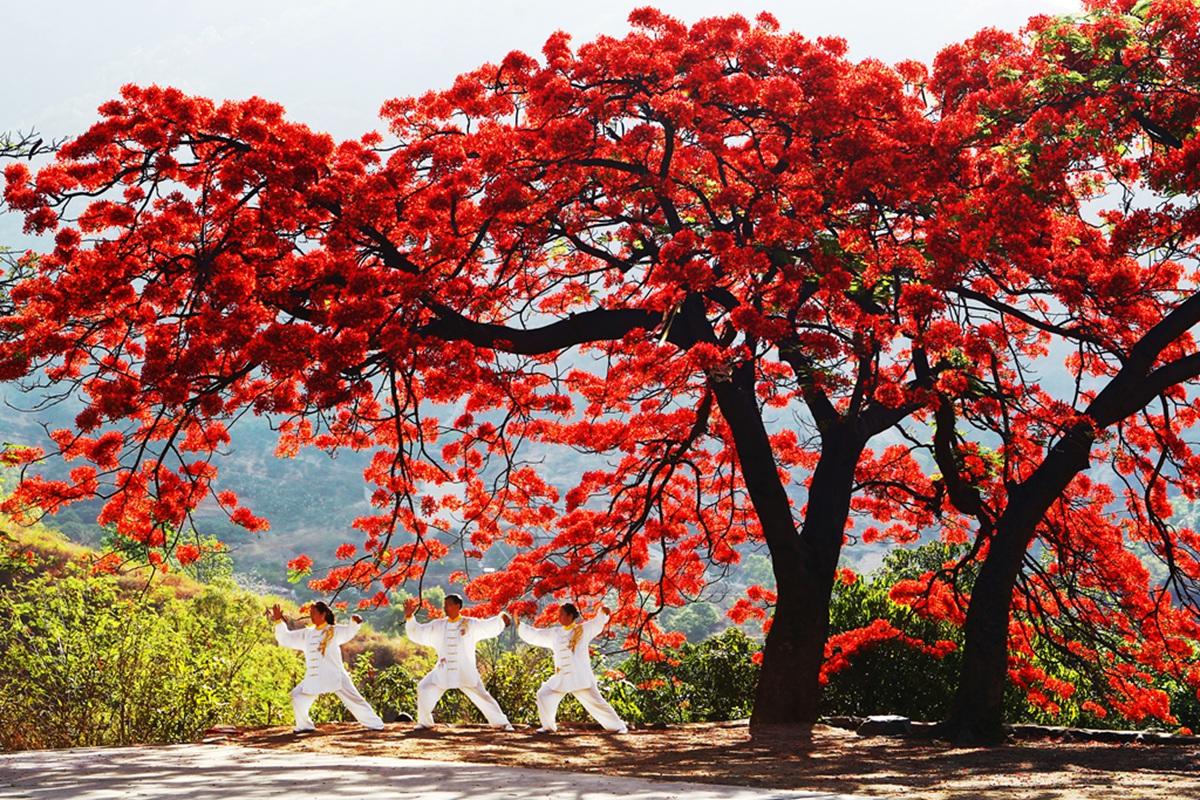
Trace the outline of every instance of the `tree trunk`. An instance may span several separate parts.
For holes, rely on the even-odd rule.
[[[1005,510],[998,520],[979,574],[972,589],[964,631],[964,646],[959,680],[951,713],[940,729],[944,736],[965,744],[996,744],[1005,738],[1003,704],[1008,672],[1008,635],[1012,598],[1027,549],[1036,535],[1037,527],[1053,503],[1062,496],[1071,481],[1089,466],[1090,450],[1095,437],[1089,424],[1076,426],[1053,447],[1039,466],[1024,482],[1015,486],[1010,492]]]
[[[965,628],[965,640],[959,684],[951,714],[942,726],[942,733],[955,740],[991,742],[1003,738],[1003,697],[1007,682],[1008,632],[1012,597],[1025,554],[1046,512],[1063,494],[1073,479],[1089,467],[1091,448],[1098,432],[1138,411],[1171,386],[1179,385],[1200,375],[1200,354],[1195,353],[1155,366],[1165,348],[1200,322],[1200,293],[1194,293],[1164,317],[1131,348],[1120,369],[1088,405],[1085,421],[1076,422],[1050,450],[1039,466],[1024,481],[1011,488],[971,596]]]
[[[1008,527],[998,529],[974,585],[965,624],[965,643],[958,682],[951,714],[942,727],[945,735],[962,744],[996,744],[1005,739],[1003,702],[1007,683],[1008,655],[1008,632],[1012,597],[1029,539]]]
[[[818,720],[822,687],[819,680],[829,628],[829,612],[832,589],[848,516],[855,470],[866,442],[848,433],[845,427],[823,432],[822,451],[810,485],[808,508],[797,546],[791,553],[778,553],[771,548],[778,598],[766,644],[751,722],[752,729],[783,724],[811,724]]]
[[[865,444],[865,437],[854,435],[848,425],[835,425],[822,431],[822,452],[810,485],[808,510],[802,531],[798,534],[754,392],[753,365],[737,369],[730,380],[713,382],[713,390],[721,411],[731,429],[747,489],[764,532],[776,579],[778,600],[766,643],[751,726],[812,724],[818,717],[820,693],[819,674],[828,632],[830,596],[848,516],[855,469]]]
[[[767,637],[751,723],[752,729],[781,725],[809,725],[818,718],[821,693],[819,679],[828,634],[830,597],[844,535],[857,464],[868,439],[858,424],[839,421],[821,426],[822,450],[810,484],[808,508],[802,530],[798,531],[762,417],[755,389],[755,364],[748,362],[736,366],[727,379],[712,379],[709,384],[733,438],[742,475],[771,556],[778,597],[770,631]],[[685,304],[680,321],[688,330],[673,333],[703,342],[713,336],[697,300]]]

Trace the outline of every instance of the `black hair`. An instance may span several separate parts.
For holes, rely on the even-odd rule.
[[[444,600],[455,603],[460,609],[463,608],[464,604],[463,598],[457,594],[449,594],[445,596]]]
[[[579,619],[580,614],[577,608],[574,604],[568,602],[561,605],[560,609],[570,615],[574,619]]]
[[[314,608],[323,613],[327,624],[331,625],[335,624],[335,619],[336,619],[334,611],[323,601],[318,601],[313,604]]]

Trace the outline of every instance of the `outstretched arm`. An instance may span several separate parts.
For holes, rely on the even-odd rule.
[[[519,638],[531,645],[550,649],[553,645],[552,635],[550,630],[536,627],[523,621],[518,624],[517,630]]]
[[[279,604],[274,604],[268,612],[269,617],[274,623],[274,635],[278,644],[286,648],[304,650],[305,635],[303,630],[292,631],[288,627],[281,608]]]
[[[584,622],[582,626],[583,630],[582,635],[584,639],[589,641],[597,636],[603,631],[611,616],[610,610],[606,607],[602,607],[600,611],[592,618]]]
[[[276,623],[274,630],[274,635],[278,644],[289,649],[304,650],[306,637],[304,630],[290,630],[285,621],[281,620]]]
[[[497,615],[493,617],[473,619],[470,623],[471,627],[472,638],[476,641],[493,638],[500,635],[503,631],[507,623],[504,615]]]
[[[414,616],[420,602],[415,598],[411,598],[406,601],[405,610],[406,621],[405,626],[405,635],[416,644],[435,648],[436,644],[433,640],[433,633],[431,623],[419,623]]]
[[[357,615],[353,615],[350,623],[343,623],[335,625],[334,644],[339,646],[348,642],[356,635],[360,628],[362,623],[362,618]]]

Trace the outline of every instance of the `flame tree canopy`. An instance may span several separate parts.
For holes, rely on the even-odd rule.
[[[1192,280],[1181,263],[1191,233],[1126,203],[1098,226],[1084,207],[1102,191],[1091,163],[1134,188],[1166,169],[1158,138],[1175,137],[1171,158],[1195,158],[1193,141],[1152,106],[1121,114],[1100,102],[1131,80],[1077,67],[1046,41],[1075,42],[1117,19],[1132,40],[1160,41],[1163,18],[1195,19],[1194,3],[1166,0],[1148,10],[1102,5],[1081,21],[1034,20],[1021,37],[987,30],[926,66],[847,60],[844,42],[782,32],[770,16],[705,19],[689,27],[648,8],[633,13],[631,33],[572,47],[565,33],[550,37],[539,60],[519,52],[458,78],[450,89],[383,104],[388,132],[341,143],[286,118],[281,107],[261,99],[216,103],[168,88],[129,86],[100,109],[100,120],[33,175],[21,164],[6,169],[5,201],[55,245],[11,276],[12,312],[0,320],[0,378],[43,381],[86,402],[73,427],[52,434],[60,456],[77,463],[66,481],[38,476],[39,450],[12,447],[5,458],[25,468],[7,510],[49,513],[77,499],[106,498],[99,521],[162,555],[184,543],[193,510],[209,499],[251,531],[268,526],[218,480],[217,455],[236,419],[250,412],[279,420],[282,457],[306,448],[370,450],[374,514],[355,521],[361,540],[338,547],[339,565],[311,582],[321,592],[356,585],[376,602],[450,553],[462,559],[466,594],[490,609],[530,610],[537,596],[596,599],[613,590],[631,641],[652,652],[679,639],[653,624],[661,608],[686,602],[749,541],[767,544],[777,585],[750,598],[773,606],[754,720],[785,723],[814,719],[827,638],[829,597],[847,525],[870,516],[863,536],[908,543],[930,528],[985,560],[993,530],[982,524],[1053,436],[1081,413],[1045,400],[1026,372],[1059,336],[1079,346],[1065,368],[1081,379],[1109,375],[1127,350],[1182,304]],[[1000,476],[981,444],[950,436],[937,418],[977,418],[1012,471]],[[593,455],[582,474],[550,474],[538,456],[558,447]],[[501,541],[517,555],[494,573],[471,568]],[[914,443],[873,450],[869,440],[891,430]],[[1183,327],[1150,360],[1181,355]],[[1190,417],[1176,414],[1154,430],[1183,431]],[[1154,588],[1127,569],[1132,594]],[[920,451],[938,456],[939,476]]]
[[[980,365],[968,390],[946,395],[935,413],[935,435],[927,447],[939,467],[952,506],[974,518],[976,548],[967,559],[902,590],[923,613],[965,624],[966,644],[951,731],[967,739],[1000,737],[1006,673],[1035,705],[1052,713],[1078,689],[1038,667],[1035,654],[1068,666],[1101,702],[1084,703],[1092,715],[1178,723],[1154,677],[1167,675],[1194,688],[1200,684],[1195,646],[1200,595],[1200,536],[1173,521],[1175,500],[1195,501],[1200,482],[1190,436],[1197,420],[1195,383],[1200,365],[1193,329],[1200,321],[1196,279],[1200,143],[1200,5],[1185,2],[1093,3],[1085,17],[1034,19],[1021,38],[989,32],[942,52],[935,69],[953,96],[943,100],[945,118],[956,112],[988,121],[981,131],[989,147],[1006,153],[1033,198],[1049,192],[1068,197],[1088,226],[1043,276],[1021,264],[1036,284],[1054,287],[1052,304],[1023,306],[1025,283],[1008,279],[984,302],[1027,325],[1047,348],[1066,355],[1055,392],[1037,374],[1046,368],[1017,358]],[[1069,277],[1061,273],[1063,263],[1104,250],[1115,256]],[[978,577],[961,586],[962,567],[978,565]],[[1095,462],[1104,468],[1100,475],[1082,474]],[[944,602],[962,587],[972,596]]]

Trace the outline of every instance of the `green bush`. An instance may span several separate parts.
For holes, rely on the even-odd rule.
[[[899,642],[892,641],[878,644],[854,655],[849,667],[832,675],[822,694],[822,707],[825,714],[863,716],[888,713],[924,720],[940,719],[949,709],[958,676],[960,653],[956,650],[945,657],[938,658]],[[946,640],[962,644],[961,631],[957,627],[923,618],[907,607],[894,603],[889,596],[892,587],[900,580],[918,578],[960,555],[961,549],[936,542],[911,550],[897,550],[889,553],[880,569],[849,584],[837,582],[831,599],[830,632],[835,634],[867,626],[874,620],[885,620],[906,635],[927,643]]]
[[[760,644],[737,628],[731,628],[698,644],[685,644],[676,676],[684,687],[683,702],[689,711],[690,718],[695,721],[715,721],[748,718],[752,709],[759,669],[752,659],[760,648]]]
[[[752,659],[759,648],[758,643],[737,628],[728,628],[724,632],[696,644],[686,643],[678,650],[668,652],[663,660],[652,661],[631,657],[620,663],[613,672],[617,676],[601,675],[600,686],[614,707],[627,721],[637,723],[675,723],[737,719],[748,717],[752,706],[758,670]]]
[[[68,564],[61,574],[33,574],[37,565],[15,580],[12,570],[0,600],[0,672],[5,678],[0,697],[0,748],[15,749],[188,741],[217,723],[251,726],[274,725],[291,719],[287,692],[298,677],[299,663],[273,642],[262,620],[263,601],[224,583],[203,587],[197,595],[185,601],[158,590],[127,598],[113,578],[89,575],[81,566]]]
[[[553,674],[553,661],[549,650],[520,646],[514,650],[502,650],[498,642],[491,640],[480,649],[480,665],[486,687],[509,717],[512,724],[538,724],[535,704],[537,688]]]

